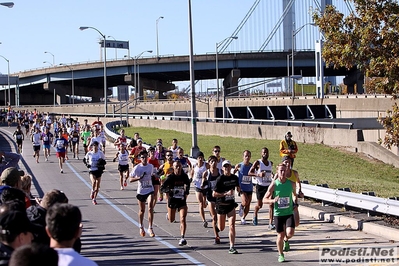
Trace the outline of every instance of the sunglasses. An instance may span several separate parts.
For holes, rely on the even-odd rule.
[[[220,152],[220,150],[214,150],[214,152]]]
[[[168,154],[165,156],[169,157],[174,156],[172,154]]]

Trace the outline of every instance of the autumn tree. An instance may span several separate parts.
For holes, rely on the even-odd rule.
[[[327,66],[336,68],[345,67],[349,69],[356,67],[364,73],[367,80],[365,88],[368,93],[380,93],[392,95],[393,100],[397,99],[399,95],[399,3],[395,0],[343,0],[353,3],[354,10],[346,17],[333,6],[327,6],[323,11],[319,10],[313,13],[313,17],[315,24],[319,27],[325,38],[322,54]],[[388,110],[386,117],[379,117],[379,120],[386,130],[386,135],[380,142],[384,144],[388,149],[394,146],[399,146],[399,109],[395,100],[392,110]]]

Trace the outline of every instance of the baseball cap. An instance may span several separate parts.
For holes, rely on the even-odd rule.
[[[8,210],[0,214],[0,234],[5,235],[17,235],[24,232],[32,232],[32,234],[35,230],[34,227],[30,221],[29,220],[25,212],[18,211],[12,210]]]
[[[228,160],[224,160],[222,164],[222,168],[223,167],[226,165],[231,165],[230,161]]]
[[[138,143],[139,142],[143,142],[142,139],[139,138],[139,140],[138,138],[136,142]]]
[[[0,179],[1,179],[1,183],[8,185],[12,185],[10,186],[17,184],[17,183],[24,174],[24,171],[18,169],[14,167],[8,167],[10,168],[6,168],[2,173]]]
[[[286,134],[286,136],[292,137],[292,135],[290,131],[289,130]]]
[[[99,146],[99,142],[97,141],[95,141],[91,144],[94,145]]]

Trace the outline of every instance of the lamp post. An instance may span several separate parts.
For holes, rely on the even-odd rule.
[[[10,89],[10,67],[9,60],[3,56],[1,54],[0,57],[1,57],[7,62],[8,70],[8,80],[7,78],[8,82],[8,95],[9,105],[11,105]],[[5,98],[5,102],[7,102],[6,100]]]
[[[164,19],[163,15],[162,17],[161,15],[156,21],[156,42],[157,56],[157,60],[159,60],[160,59],[159,54],[159,50],[158,35],[158,23],[160,19]]]
[[[154,52],[151,50],[146,50],[137,55],[134,59],[134,77],[135,93],[136,106],[137,104],[137,100],[139,99],[140,95],[140,82],[139,65],[137,64],[137,60],[145,53],[147,52],[150,53]]]
[[[79,29],[83,31],[84,30],[88,29],[92,29],[98,32],[103,38],[104,60],[104,114],[106,117],[107,113],[107,77],[106,58],[106,36],[101,32],[97,29],[93,27],[83,26],[82,25]]]
[[[74,105],[75,94],[74,85],[74,75],[73,68],[72,68],[68,65],[61,63],[58,65],[62,66],[66,66],[71,72],[71,76],[72,84],[71,91],[72,105]]]
[[[218,43],[218,42],[216,43],[215,64],[216,79],[217,85],[217,101],[219,101],[219,79],[218,56],[218,49],[226,40],[230,39],[234,39],[235,40],[239,38],[236,36],[231,36],[226,38],[225,39]],[[226,107],[225,96],[225,91],[223,88],[223,106],[222,110],[223,114],[223,124],[225,121],[225,113]]]
[[[51,55],[53,60],[51,61],[53,62],[52,64],[54,67],[55,63],[55,58],[54,54],[50,53],[52,52],[45,51],[44,53],[47,53]]]
[[[313,23],[306,23],[297,29],[293,29],[292,34],[292,43],[291,60],[291,71],[292,71],[291,75],[295,76],[294,69],[294,59],[295,41],[295,36],[306,26],[308,25],[317,26]],[[294,79],[293,79],[289,81],[293,83],[289,83],[292,84],[292,98],[294,101],[295,93],[295,89],[294,84],[295,86]]]
[[[115,58],[117,61],[117,47],[115,47]],[[116,42],[116,39],[112,36],[108,36],[106,37],[111,38],[115,40]]]
[[[4,2],[0,3],[0,5],[10,8],[11,8],[15,5],[14,4],[13,2]]]
[[[47,61],[43,61],[43,64],[49,64],[51,66],[55,66],[53,64]]]

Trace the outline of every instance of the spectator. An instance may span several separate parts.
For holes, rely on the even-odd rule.
[[[292,140],[292,136],[291,132],[287,132],[285,135],[284,139],[281,141],[279,147],[280,151],[280,155],[283,159],[283,157],[287,156],[290,158],[291,162],[291,167],[293,167],[294,162],[294,158],[296,158],[296,153],[298,152],[298,148],[296,142]]]
[[[30,175],[24,175],[22,176],[21,177],[21,189],[25,194],[25,200],[26,208],[30,207],[31,205],[31,201],[30,199],[32,198],[31,191],[31,187],[32,179]]]
[[[37,244],[33,243],[30,245],[25,245],[18,248],[12,253],[11,258],[8,265],[11,266],[35,266],[39,265],[52,266],[58,266],[58,253],[52,248],[47,245]]]
[[[21,170],[16,169],[18,168],[12,167],[8,167],[10,168],[6,168],[2,173],[0,177],[1,182],[0,189],[0,195],[4,189],[9,187],[13,187],[21,189],[21,176],[25,175],[23,174],[25,173]]]
[[[71,248],[74,243],[80,236],[82,232],[82,216],[79,208],[70,204],[64,203],[62,204],[56,204],[48,209],[46,217],[46,230],[50,238],[50,247],[54,248],[58,252],[59,258],[58,266],[64,266],[68,265],[72,266],[77,265],[84,265],[86,266],[97,265],[96,263],[82,256]]]
[[[6,168],[13,167],[17,167],[18,163],[20,159],[20,155],[15,153],[7,152],[0,151],[0,175]]]

